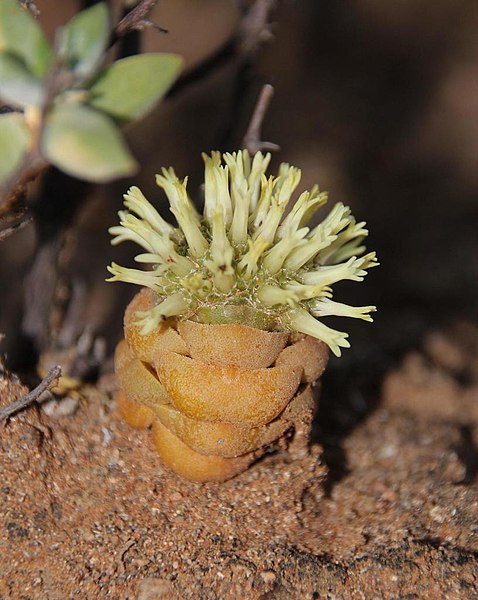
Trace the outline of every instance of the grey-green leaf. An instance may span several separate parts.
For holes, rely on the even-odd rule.
[[[42,141],[42,152],[45,158],[57,167],[67,173],[76,177],[95,182],[107,182],[120,177],[124,177],[135,172],[137,168],[137,163],[131,155],[119,130],[109,117],[87,106],[79,104],[63,104],[55,107],[48,116]]]
[[[20,58],[35,76],[41,78],[46,74],[52,57],[52,51],[40,27],[34,18],[26,9],[21,7],[18,0],[0,0],[0,52],[8,52]]]
[[[0,114],[0,186],[15,172],[27,150],[30,139],[30,134],[23,116],[17,113]]]
[[[43,93],[41,82],[33,75],[29,71],[21,61],[16,57],[12,55],[4,53],[0,55],[0,97],[6,102],[13,105],[23,107],[30,105],[39,105],[42,99]]]
[[[109,12],[105,2],[101,2],[75,15],[62,29],[60,35],[60,53],[69,68],[80,76],[88,76],[92,74],[106,48],[110,33]]]
[[[164,95],[177,77],[182,67],[182,59],[179,55],[160,53],[148,53],[129,57],[116,61],[104,71],[90,89],[89,104],[106,112],[118,120],[126,122],[140,118],[155,105],[158,100]]]

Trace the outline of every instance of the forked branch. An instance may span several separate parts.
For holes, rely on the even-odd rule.
[[[150,27],[152,27],[164,33],[168,31],[147,18],[148,13],[152,10],[157,2],[157,0],[142,0],[120,20],[114,30],[114,37],[119,38],[124,36],[133,31],[140,31]]]

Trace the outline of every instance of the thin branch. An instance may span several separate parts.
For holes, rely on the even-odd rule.
[[[276,7],[276,0],[256,0],[241,21],[239,32],[239,54],[246,58],[253,56],[263,42],[268,41],[273,37],[270,25],[268,22],[271,11]]]
[[[164,33],[168,32],[148,19],[146,17],[153,8],[157,2],[157,0],[142,0],[137,5],[122,18],[114,29],[113,36],[115,40],[128,34],[133,31],[141,31],[148,27],[152,27]]]
[[[0,230],[0,241],[3,241],[15,232],[20,230],[33,222],[33,218],[30,214],[24,218],[16,223],[4,229]]]
[[[26,154],[15,171],[0,188],[0,217],[8,216],[11,212],[16,210],[23,201],[26,192],[27,184],[34,180],[44,171],[48,164],[33,148],[32,151]]]
[[[261,133],[263,121],[268,108],[274,93],[273,85],[265,84],[262,89],[257,102],[248,128],[242,142],[242,147],[248,150],[250,154],[254,154],[259,151],[264,150],[276,151],[280,149],[278,145],[274,143],[261,140]]]
[[[51,368],[39,385],[26,395],[18,399],[9,405],[1,409],[0,410],[0,421],[11,416],[15,413],[27,407],[31,404],[39,400],[43,393],[55,385],[58,381],[61,375],[61,367],[58,365]]]

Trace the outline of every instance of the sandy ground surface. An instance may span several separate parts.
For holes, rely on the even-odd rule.
[[[478,344],[477,330],[461,325],[451,332],[430,335],[424,340],[423,351],[406,356],[399,367],[385,376],[379,406],[341,437],[342,468],[324,463],[321,445],[314,444],[308,457],[292,463],[286,454],[269,455],[236,479],[226,483],[198,485],[181,480],[160,465],[148,432],[134,431],[118,420],[112,395],[114,378],[105,376],[97,389],[85,389],[75,414],[54,418],[35,407],[13,418],[2,428],[0,474],[0,599],[128,598],[137,600],[207,598],[267,599],[478,598]],[[1,400],[4,405],[25,392],[25,388],[5,377],[0,383]]]

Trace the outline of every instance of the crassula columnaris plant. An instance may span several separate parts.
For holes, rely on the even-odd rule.
[[[295,453],[303,450],[314,409],[312,387],[325,369],[329,349],[339,357],[342,348],[349,347],[348,334],[325,325],[322,318],[332,315],[353,317],[370,321],[374,306],[354,307],[332,300],[332,284],[342,280],[362,281],[369,268],[377,265],[375,252],[364,254],[365,222],[357,223],[348,207],[337,203],[323,220],[314,226],[310,223],[316,211],[327,202],[327,195],[316,186],[292,199],[301,179],[300,169],[282,163],[277,176],[266,176],[270,155],[257,153],[252,159],[246,151],[205,156],[204,208],[202,215],[197,211],[187,193],[187,178],[180,180],[172,169],[163,169],[156,182],[166,193],[177,227],[167,222],[135,186],[124,197],[125,210],[119,212],[120,225],[111,228],[114,244],[132,240],[145,250],[135,260],[150,267],[146,270],[127,268],[114,263],[108,268],[112,276],[108,281],[124,281],[144,287],[128,306],[125,317],[125,339],[116,350],[116,369],[120,386],[118,401],[121,414],[134,427],[153,427],[154,441],[163,461],[182,476],[198,481],[225,480],[242,471],[270,446],[287,439]]]

